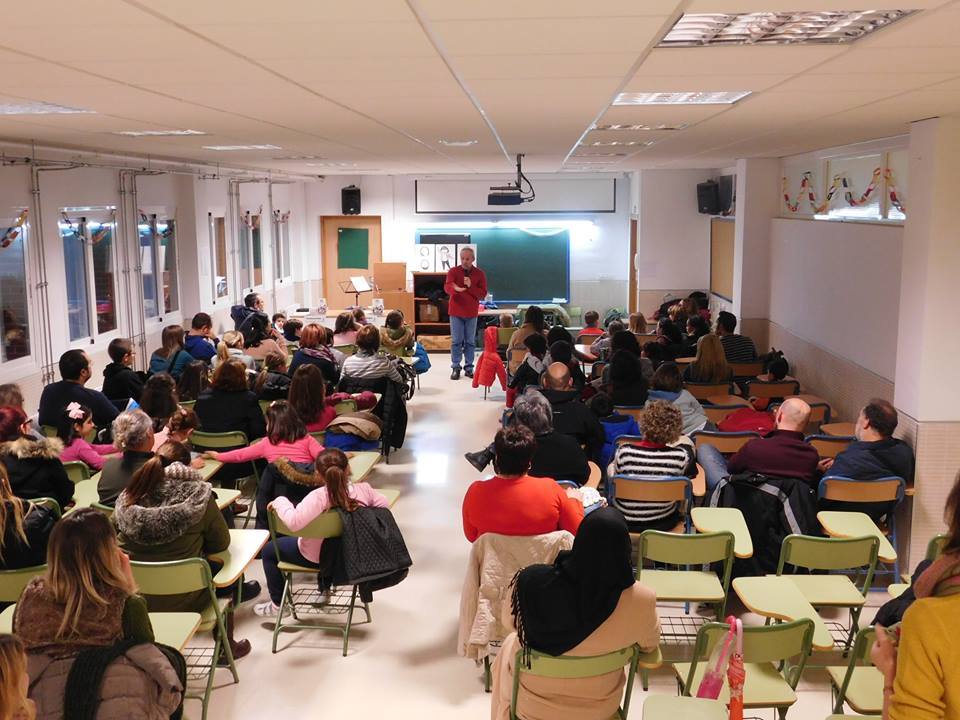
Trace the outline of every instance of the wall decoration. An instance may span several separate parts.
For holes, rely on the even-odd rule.
[[[820,215],[828,211],[833,200],[838,194],[842,195],[848,207],[857,208],[876,201],[874,197],[882,177],[885,183],[891,204],[902,213],[905,213],[904,205],[897,191],[892,169],[877,167],[873,171],[870,181],[864,191],[858,195],[845,172],[834,175],[823,203],[818,202],[811,172],[803,172],[799,191],[792,201],[789,189],[789,181],[785,175],[782,179],[784,204],[791,213],[798,213],[803,198],[806,197],[814,214]]]
[[[0,239],[0,249],[4,249],[10,246],[21,234],[21,230],[27,221],[28,213],[28,209],[23,209],[11,226],[6,229]]]
[[[415,245],[414,262],[414,272],[433,272],[435,265],[435,246],[432,244],[421,244],[419,243]]]
[[[337,251],[337,268],[342,269],[369,269],[369,231],[365,228],[338,228]]]
[[[453,244],[448,244],[444,243],[435,245],[435,260],[434,271],[445,273],[457,264],[456,250],[457,246]]]

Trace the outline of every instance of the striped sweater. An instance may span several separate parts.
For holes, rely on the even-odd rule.
[[[342,375],[346,377],[365,379],[375,379],[386,376],[391,380],[400,383],[404,382],[393,360],[381,353],[371,353],[361,350],[355,354],[347,357],[343,364]]]
[[[721,336],[721,341],[724,351],[726,359],[728,363],[740,363],[755,362],[758,357],[755,345],[751,337],[735,334],[729,335]]]
[[[687,476],[693,462],[691,452],[684,446],[672,447],[643,441],[639,443],[622,444],[617,448],[609,470],[611,475],[616,474],[651,477]],[[669,517],[678,509],[678,503],[670,501],[662,502],[646,502],[620,499],[615,497],[614,506],[620,510],[629,524],[643,524]]]

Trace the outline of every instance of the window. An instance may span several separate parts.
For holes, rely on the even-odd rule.
[[[214,217],[211,212],[208,216],[213,273],[212,271],[214,299],[226,297],[228,293],[226,237],[225,217]]]
[[[247,212],[241,218],[240,247],[240,261],[241,275],[244,288],[254,288],[263,285],[263,261],[261,249],[261,236],[260,215]]]
[[[145,317],[150,318],[178,310],[178,303],[175,235],[175,219],[164,219],[165,213],[147,215],[141,212],[138,230]]]
[[[278,210],[274,212],[273,228],[275,241],[275,259],[276,277],[279,281],[292,276],[292,270],[290,257],[289,212],[282,213]]]
[[[116,224],[114,208],[67,208],[61,210],[59,229],[63,247],[65,268],[69,333],[71,341],[94,336],[90,328],[96,327],[96,334],[103,334],[117,329],[114,239]]]
[[[29,227],[27,223],[27,210],[23,208],[15,208],[10,214],[0,218],[0,283],[0,333],[2,333],[2,345],[0,345],[0,360],[7,362],[30,355],[28,300],[26,269],[26,246]]]
[[[263,285],[263,259],[262,257],[260,215],[251,215],[250,237],[252,249],[253,267],[253,281],[250,287],[257,287]]]

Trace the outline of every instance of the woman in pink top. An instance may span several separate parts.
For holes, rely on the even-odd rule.
[[[321,486],[311,492],[295,507],[287,497],[278,497],[267,506],[276,512],[282,522],[292,531],[301,530],[321,514],[333,508],[341,508],[351,513],[360,506],[385,508],[389,506],[387,499],[366,483],[350,484],[350,471],[347,456],[340,450],[331,448],[324,451],[317,457],[314,478]],[[270,597],[269,601],[256,605],[254,610],[257,615],[267,617],[277,615],[284,588],[284,577],[277,567],[280,561],[311,567],[318,567],[322,540],[290,537],[279,537],[275,543],[269,543],[264,547],[261,555]]]
[[[94,471],[102,470],[105,460],[105,456],[115,454],[119,452],[112,444],[91,444],[85,438],[95,428],[92,416],[92,410],[88,407],[72,401],[64,410],[57,426],[57,435],[63,442],[64,448],[60,455],[61,462],[81,461]]]
[[[345,345],[355,345],[357,333],[360,329],[357,324],[352,314],[348,312],[344,312],[339,315],[335,321],[333,343],[334,347]]]
[[[224,452],[208,451],[203,456],[226,463],[239,463],[261,458],[271,463],[283,457],[290,462],[312,463],[323,450],[322,446],[309,434],[302,420],[288,402],[280,400],[272,402],[266,412],[266,422],[267,436],[246,447]]]

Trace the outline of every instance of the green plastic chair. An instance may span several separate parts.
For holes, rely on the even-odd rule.
[[[883,694],[884,678],[881,672],[873,666],[870,657],[870,651],[876,639],[876,630],[871,626],[858,631],[847,666],[834,666],[825,668],[831,680],[831,692],[834,713],[842,713],[844,703],[848,703],[854,711],[862,715],[881,715],[883,708]]]
[[[355,354],[357,350],[356,344],[348,344],[346,345],[334,345],[333,349],[339,351],[345,355],[349,356]]]
[[[316,439],[319,444],[324,445],[325,443],[325,431],[317,431],[309,433],[314,439]]]
[[[349,399],[338,402],[334,406],[335,412],[337,416],[347,413],[356,412],[358,408],[356,400]]]
[[[28,583],[35,577],[46,574],[47,564],[25,568],[9,570],[0,570],[0,603],[16,603]]]
[[[796,701],[796,688],[811,651],[814,626],[812,619],[805,618],[791,622],[773,625],[744,627],[743,647],[746,676],[743,692],[744,708],[776,708],[781,720],[785,718],[788,710]],[[708,623],[701,627],[697,635],[692,663],[675,663],[674,667],[683,696],[695,695],[708,666],[708,660],[715,645],[723,640],[730,627],[723,623]],[[725,706],[729,701],[729,692],[725,680],[719,699]]]
[[[311,587],[297,589],[294,585],[294,573],[302,573],[317,576],[320,571],[316,568],[280,561],[278,567],[284,577],[285,583],[282,598],[273,633],[272,652],[277,653],[277,642],[281,629],[288,628],[311,630],[335,630],[343,635],[342,656],[347,657],[350,631],[354,625],[369,624],[372,620],[369,605],[361,600],[366,620],[354,623],[353,618],[359,592],[356,585],[352,586],[349,603],[333,595],[327,600],[318,592],[315,581]],[[300,531],[294,532],[288,528],[271,508],[268,515],[268,523],[271,539],[275,546],[279,535],[313,539],[327,539],[341,536],[343,529],[341,517],[336,510],[325,511]],[[346,622],[335,622],[318,619],[305,623],[307,614],[317,617],[323,614],[346,614]],[[283,616],[289,610],[295,622],[283,622]]]
[[[40,425],[41,431],[44,436],[49,438],[53,438],[57,437],[57,429],[55,426],[45,425]],[[96,438],[97,432],[97,428],[95,427],[84,436],[87,441],[92,443]]]
[[[625,666],[629,667],[623,700],[614,717],[624,720],[628,714],[632,690],[639,660],[640,650],[636,644],[628,647],[602,655],[586,657],[554,656],[548,655],[531,650],[518,649],[515,657],[510,712],[510,720],[518,720],[517,707],[521,675],[524,674],[563,680],[594,677],[611,673],[620,670]]]
[[[69,479],[75,484],[90,478],[90,473],[89,468],[83,461],[69,461],[62,464]]]
[[[194,409],[195,403],[196,405],[196,400],[183,400],[178,403],[181,408],[186,409]]]
[[[799,535],[790,535],[783,541],[776,575],[783,575],[787,565],[792,566],[794,574],[790,576],[808,602],[816,608],[825,607],[835,607],[848,608],[850,615],[850,627],[846,629],[847,636],[845,653],[849,648],[859,627],[858,622],[877,568],[880,541],[875,535],[856,538],[824,538]],[[864,573],[863,585],[858,588],[850,578],[843,574],[797,574],[797,569],[826,571],[853,570]]]
[[[677,720],[681,718],[685,720],[729,720],[727,707],[717,700],[688,697],[680,697],[654,694],[647,697],[643,705],[643,720]]]
[[[259,400],[258,403],[260,407],[261,411],[265,417],[267,410],[273,401],[269,400]]]
[[[233,431],[218,433],[205,432],[197,430],[191,434],[190,441],[194,449],[199,452],[210,450],[219,451],[245,447],[249,444],[245,433],[241,431]],[[245,496],[250,500],[247,512],[244,516],[244,527],[247,527],[252,516],[257,485],[259,481],[259,477],[255,473],[236,480],[238,488],[242,488],[245,482],[251,484],[253,488],[253,496]]]
[[[509,345],[511,339],[518,327],[508,327],[506,328],[498,328],[498,346],[505,346]]]
[[[46,508],[54,513],[58,519],[62,516],[62,511],[58,503],[55,499],[46,497],[34,499],[29,501],[31,504],[41,506]]]
[[[183,653],[188,665],[188,679],[206,679],[206,685],[202,694],[188,694],[184,696],[202,700],[202,719],[206,720],[209,700],[218,659],[222,650],[226,655],[234,682],[238,684],[239,678],[234,658],[227,637],[224,616],[230,602],[229,598],[217,599],[210,567],[204,558],[189,558],[181,560],[165,562],[140,562],[134,561],[130,563],[135,580],[141,593],[145,595],[168,596],[206,590],[210,601],[201,613],[201,621],[197,631],[213,631],[214,645],[212,653],[200,648],[186,648]]]

